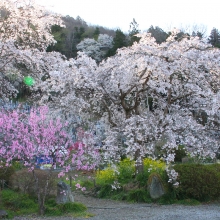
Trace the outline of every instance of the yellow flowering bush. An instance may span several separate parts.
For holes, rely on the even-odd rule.
[[[131,180],[135,173],[135,164],[134,160],[131,160],[128,158],[125,159],[119,162],[118,167],[117,165],[118,175],[117,173],[119,182],[123,183],[127,183]]]
[[[156,172],[160,172],[165,170],[166,166],[165,162],[160,160],[154,160],[150,158],[146,158],[143,160],[144,168],[146,171],[147,169],[149,173]]]
[[[111,184],[117,179],[117,176],[115,170],[109,166],[106,169],[97,171],[96,176],[96,182],[98,185]]]
[[[108,166],[106,169],[97,171],[96,176],[96,184],[99,185],[103,185],[107,184],[114,185],[115,181],[121,185],[131,182],[135,176],[135,161],[128,158],[126,158],[118,163],[117,165]],[[141,183],[145,184],[147,181],[151,173],[157,173],[161,175],[162,176],[164,175],[165,171],[166,164],[162,161],[158,160],[153,160],[149,158],[145,158],[143,161],[144,168],[143,173],[139,173],[137,177],[137,178]]]
[[[163,180],[164,179],[167,177],[166,172],[165,170],[166,166],[165,162],[164,162],[160,160],[154,160],[150,158],[146,158],[144,159],[143,160],[143,165],[144,167],[143,172],[142,172],[137,175],[137,179],[139,182],[141,187],[142,186],[146,186],[148,180],[150,175],[153,173],[159,174]]]

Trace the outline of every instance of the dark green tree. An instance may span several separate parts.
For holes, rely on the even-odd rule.
[[[212,43],[212,46],[220,48],[220,34],[218,30],[219,29],[213,28],[208,39],[208,41],[211,45]]]
[[[99,27],[96,27],[96,28],[93,34],[93,38],[96,40],[97,40],[100,33]]]
[[[64,16],[66,17],[62,17],[62,19],[65,25],[65,28],[56,25],[52,27],[52,33],[54,37],[57,42],[55,45],[50,45],[47,49],[48,52],[55,51],[59,52],[66,56],[69,60],[69,58],[74,58],[78,55],[77,54],[78,51],[76,47],[83,39],[88,38],[93,38],[97,41],[99,34],[107,34],[111,36],[115,36],[115,31],[110,29],[105,28],[101,26],[96,27],[87,25],[87,24],[83,19],[78,16],[76,19],[69,16]]]
[[[203,38],[203,34],[201,32],[197,31],[198,32],[193,31],[192,34],[193,37],[197,37],[196,36],[200,38],[201,40]]]
[[[54,38],[57,42],[56,44],[52,45],[51,45],[47,48],[47,52],[56,51],[61,53],[64,54],[66,53],[65,43],[66,35],[66,29],[57,25],[53,25],[55,26],[52,26],[51,31],[54,37]]]
[[[81,42],[82,39],[83,41],[83,35],[85,32],[85,28],[83,27],[76,27],[75,26],[74,31],[72,38],[72,44],[70,45],[72,48],[72,53],[70,57],[76,57],[77,55],[77,51],[78,51],[76,47],[77,44]]]
[[[133,17],[133,21],[130,23],[129,36],[129,40],[128,44],[129,46],[133,45],[134,42],[139,42],[140,38],[136,36],[135,35],[141,32],[140,31],[138,28],[139,25],[138,24],[134,18]]]
[[[155,28],[151,25],[147,32],[152,34],[150,35],[155,38],[157,43],[160,44],[163,42],[165,42],[168,36],[168,34],[159,27],[157,25]]]
[[[107,52],[106,57],[112,56],[116,54],[117,49],[120,48],[128,46],[126,35],[119,29],[117,29],[115,35],[115,37],[113,39],[113,47]]]

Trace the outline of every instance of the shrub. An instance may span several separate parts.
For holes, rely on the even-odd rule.
[[[90,189],[94,188],[94,181],[90,180],[85,180],[83,181],[82,181],[81,185],[80,183],[81,186],[87,188],[85,189]]]
[[[101,170],[97,171],[96,176],[96,184],[100,185],[111,184],[117,179],[117,176],[115,170],[109,166],[109,168],[108,166],[105,170]]]
[[[35,183],[33,175],[33,173],[28,171],[27,169],[23,169],[14,173],[10,178],[11,186],[13,189],[17,189],[24,193],[27,193],[31,195],[36,195]],[[40,189],[44,190],[44,187],[46,183],[46,179],[48,175],[49,170],[35,170],[35,173],[38,179],[39,187]],[[56,190],[56,185],[57,173],[52,173],[52,174],[49,179],[49,185],[48,190],[49,188],[48,194],[50,194],[50,192]]]
[[[176,195],[178,199],[195,199],[201,201],[205,201],[218,198],[220,195],[220,165],[218,164],[209,165],[195,164],[179,164],[174,166],[174,169],[179,173],[177,181],[181,184],[179,186],[175,191]]]
[[[13,166],[7,167],[3,165],[5,164],[1,165],[0,170],[0,183],[1,185],[0,186],[2,190],[3,188],[8,186],[10,183],[10,178],[15,172],[15,168]]]
[[[97,192],[97,196],[100,198],[105,198],[110,196],[115,193],[111,192],[114,191],[112,189],[112,185],[108,184],[104,184],[99,188],[101,189]]]
[[[127,158],[128,159],[125,159],[119,162],[119,164],[117,166],[118,174],[117,172],[118,181],[123,184],[123,183],[127,183],[131,181],[131,180],[134,176],[135,172],[135,163],[134,161]]]
[[[163,181],[166,181],[167,179],[167,177],[165,169],[166,165],[165,162],[158,160],[154,160],[149,158],[145,158],[143,161],[143,165],[144,167],[143,172],[142,172],[137,175],[137,179],[139,182],[141,187],[145,187],[147,184],[147,180],[148,182],[149,177],[152,173],[156,173],[159,174]]]
[[[87,207],[84,205],[80,203],[75,202],[73,203],[69,203],[61,204],[57,205],[59,210],[60,210],[64,213],[75,212],[82,212],[87,210]]]
[[[144,169],[149,171],[150,173],[155,172],[160,173],[161,171],[162,173],[164,169],[165,170],[166,165],[165,162],[164,162],[160,160],[154,160],[150,158],[146,158],[143,160],[144,168]]]
[[[152,200],[149,194],[146,189],[134,189],[136,190],[132,190],[128,192],[127,200],[129,201],[136,202],[144,202],[148,203],[152,202]]]

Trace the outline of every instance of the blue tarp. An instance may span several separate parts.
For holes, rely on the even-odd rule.
[[[54,163],[53,162],[53,158],[50,156],[41,155],[36,157],[36,161],[37,165],[50,164]]]

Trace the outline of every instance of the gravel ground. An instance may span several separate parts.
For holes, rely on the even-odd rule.
[[[88,219],[95,220],[137,220],[141,219],[152,220],[220,220],[220,204],[210,204],[194,206],[172,205],[161,205],[140,203],[138,204],[136,203],[134,204],[112,200],[100,199],[82,195],[77,193],[75,196],[75,201],[80,202],[84,204],[88,207],[88,212],[94,214],[95,216]],[[62,220],[83,220],[88,218],[57,217],[48,218],[39,217],[15,217],[14,220]]]

